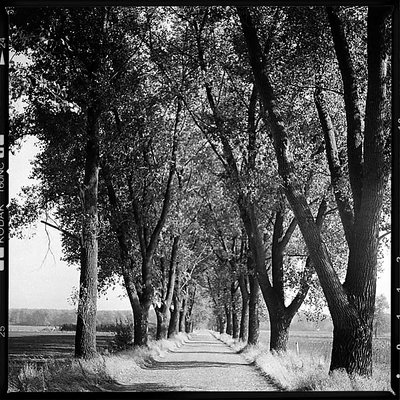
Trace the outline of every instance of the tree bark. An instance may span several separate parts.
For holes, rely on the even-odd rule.
[[[165,298],[160,301],[162,302],[161,307],[156,307],[156,313],[160,314],[158,318],[157,332],[156,339],[158,340],[162,339],[166,339],[168,335],[168,329],[171,316],[171,312],[170,310],[173,299],[173,295],[175,288],[176,275],[177,265],[177,258],[179,246],[180,237],[179,235],[174,237],[171,251],[169,272]]]
[[[249,274],[249,285],[250,289],[249,304],[249,319],[248,340],[248,344],[253,345],[258,344],[259,336],[259,322],[258,303],[259,293],[260,291],[258,282],[256,276],[253,274]]]
[[[180,301],[177,295],[175,294],[174,293],[173,300],[173,309],[171,312],[171,316],[169,325],[168,330],[168,338],[170,338],[178,334],[179,330],[179,315]]]
[[[186,316],[185,321],[185,332],[187,333],[191,333],[193,329],[193,327],[192,314],[195,301],[195,299],[197,287],[196,284],[188,289],[189,294],[188,297],[189,304],[188,304]]]
[[[277,353],[286,352],[289,335],[289,328],[291,321],[289,321],[284,317],[280,315],[276,316],[270,316],[270,326],[271,330],[270,347],[271,351]]]
[[[242,301],[241,314],[240,323],[239,340],[246,342],[248,339],[249,315],[249,299],[248,280],[244,273],[242,273],[239,278],[239,285],[241,292]]]
[[[217,317],[217,328],[220,334],[226,333],[225,332],[225,322],[224,318],[220,313]]]
[[[75,339],[75,356],[86,359],[94,357],[96,353],[96,323],[97,301],[98,249],[98,182],[99,160],[99,127],[98,123],[99,113],[92,107],[88,107],[87,114],[86,131],[87,135],[86,154],[85,171],[82,194],[83,219],[82,224],[81,251],[81,263],[80,280],[79,301],[77,313],[77,323]]]
[[[232,317],[232,311],[230,307],[226,305],[224,306],[226,318],[226,332],[227,334],[232,336],[233,332]]]
[[[187,295],[186,293],[183,297],[182,301],[182,305],[179,316],[179,332],[185,332],[185,324],[187,316]]]
[[[169,308],[162,306],[161,308],[157,308],[155,309],[157,318],[157,323],[156,340],[166,339],[168,336],[168,330],[171,313]]]
[[[236,339],[239,337],[239,323],[240,323],[237,310],[235,306],[232,311],[232,336],[235,340]]]

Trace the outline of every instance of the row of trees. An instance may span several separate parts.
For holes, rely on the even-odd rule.
[[[326,300],[334,325],[331,369],[344,368],[350,373],[371,374],[373,319],[380,243],[385,240],[389,215],[387,190],[390,149],[388,94],[390,81],[389,8],[275,7],[154,7],[66,9],[11,10],[14,49],[27,55],[29,65],[12,71],[12,96],[25,99],[25,111],[13,114],[12,131],[16,140],[28,134],[37,136],[42,145],[33,170],[41,184],[25,191],[25,204],[12,203],[12,228],[34,222],[40,213],[55,219],[61,232],[67,261],[79,264],[81,271],[75,355],[88,358],[95,354],[96,293],[122,277],[134,313],[134,344],[145,345],[148,340],[149,308],[154,307],[158,321],[157,338],[163,338],[180,330],[190,330],[193,305],[200,294],[209,294],[218,328],[253,344],[258,341],[259,292],[267,308],[271,331],[270,351],[286,351],[290,323],[303,302],[320,309]]]

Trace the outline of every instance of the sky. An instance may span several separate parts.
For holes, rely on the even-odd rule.
[[[39,308],[62,309],[74,309],[73,303],[69,300],[75,288],[79,287],[79,272],[76,266],[69,266],[61,260],[62,256],[60,233],[55,229],[45,226],[39,222],[32,238],[19,239],[11,238],[9,244],[10,251],[9,274],[9,308]],[[16,196],[22,187],[34,183],[29,177],[32,166],[30,162],[38,150],[34,144],[34,139],[30,138],[23,145],[20,151],[14,155],[10,154],[10,167],[9,171],[10,179],[9,193],[10,199]],[[122,286],[118,286],[98,299],[98,310],[130,310],[129,301]],[[384,265],[384,271],[378,279],[377,293],[386,295],[390,303],[390,254],[388,250]]]

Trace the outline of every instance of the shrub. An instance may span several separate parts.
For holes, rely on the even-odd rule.
[[[113,339],[111,344],[112,350],[117,351],[128,349],[132,346],[133,338],[133,324],[127,319],[125,323],[120,320],[115,323],[115,335]]]
[[[70,324],[62,324],[60,327],[60,331],[76,331],[76,324],[68,323]]]

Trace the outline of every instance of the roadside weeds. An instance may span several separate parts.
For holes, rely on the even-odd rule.
[[[43,360],[39,363],[32,361],[19,365],[10,363],[9,374],[9,392],[95,392],[108,391],[107,387],[134,383],[134,378],[141,368],[148,366],[158,358],[163,358],[169,350],[181,347],[187,340],[190,335],[180,333],[172,339],[155,341],[150,341],[148,347],[133,348],[126,350],[106,355],[100,355],[90,360],[83,360],[71,358],[62,361],[54,359]]]
[[[286,353],[272,354],[266,346],[261,344],[254,346],[234,339],[229,335],[212,332],[215,337],[229,346],[235,351],[242,354],[248,362],[252,364],[261,371],[268,381],[279,390],[286,391],[387,391],[393,393],[390,383],[390,369],[383,365],[374,365],[373,376],[369,378],[356,375],[351,377],[344,371],[334,371],[329,374],[329,366],[325,359],[321,359],[310,354],[303,354],[299,355],[291,351],[287,351]]]

